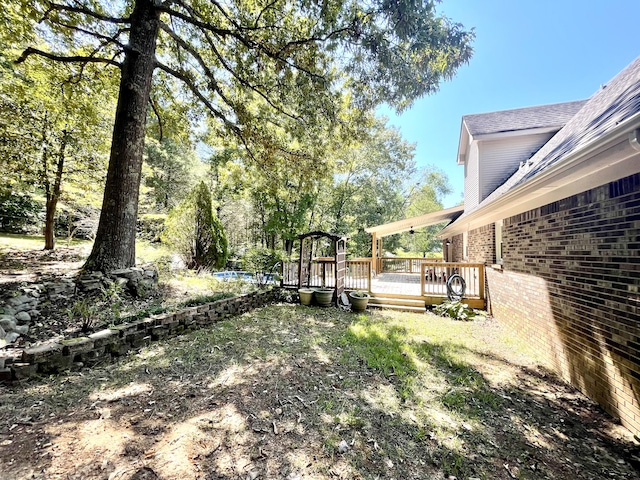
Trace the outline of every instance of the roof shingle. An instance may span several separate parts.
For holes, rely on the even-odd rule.
[[[584,105],[587,100],[577,101],[530,107],[486,113],[467,115],[463,116],[463,121],[466,125],[469,132],[472,136],[540,128],[556,127],[559,129],[567,123]]]
[[[640,111],[640,56],[607,84],[594,94],[557,134],[552,137],[528,162],[530,168],[522,168],[515,172],[508,180],[485,199],[477,208],[482,208],[514,188],[526,182],[543,171],[565,160],[567,156],[596,142],[614,128],[622,124]]]

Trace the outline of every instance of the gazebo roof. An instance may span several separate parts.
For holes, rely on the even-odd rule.
[[[447,209],[397,221],[381,225],[364,228],[367,233],[375,234],[379,238],[436,224],[448,221],[452,221],[459,217],[464,211],[464,206],[462,205]]]

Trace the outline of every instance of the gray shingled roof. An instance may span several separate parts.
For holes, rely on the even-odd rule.
[[[472,136],[495,133],[523,130],[535,128],[562,127],[582,108],[587,100],[577,101],[508,110],[486,113],[467,115],[463,116],[463,121],[466,125],[469,132]]]
[[[522,168],[515,172],[507,181],[484,200],[476,208],[482,208],[515,187],[526,182],[543,171],[563,161],[569,155],[583,148],[593,144],[614,128],[622,124],[635,114],[640,113],[640,57],[639,57],[592,96],[574,117],[535,154],[528,160],[529,168]]]

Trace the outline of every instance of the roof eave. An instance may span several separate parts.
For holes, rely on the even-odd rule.
[[[628,176],[640,171],[640,111],[604,136],[579,150],[571,153],[562,161],[490,202],[479,207],[448,225],[439,233],[438,238],[447,238],[544,205]]]
[[[565,125],[557,125],[555,126],[538,127],[532,128],[487,133],[481,134],[476,134],[473,136],[474,140],[482,141],[491,140],[495,140],[519,136],[549,133],[556,133]]]
[[[473,138],[469,132],[468,126],[467,126],[463,117],[461,124],[461,129],[460,133],[459,144],[457,154],[457,165],[464,165],[466,159],[468,146]]]

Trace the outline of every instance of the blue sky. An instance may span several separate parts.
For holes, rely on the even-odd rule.
[[[464,167],[455,164],[462,115],[583,99],[587,99],[640,54],[640,0],[527,0],[443,0],[437,10],[467,27],[475,27],[474,54],[469,64],[461,68],[453,79],[442,84],[439,92],[417,101],[411,109],[397,117],[390,109],[380,108],[379,113],[389,117],[390,124],[398,127],[406,140],[416,144],[416,161],[419,167],[432,165],[446,172],[454,192],[444,200],[444,207],[454,206],[462,200]]]

